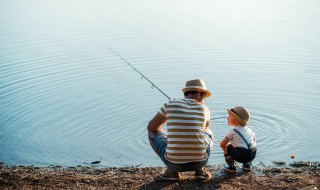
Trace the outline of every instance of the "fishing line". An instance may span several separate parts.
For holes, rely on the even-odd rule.
[[[112,52],[125,62],[136,71],[142,76],[142,80],[144,78],[152,85],[151,88],[155,88],[154,87],[165,96],[170,100],[172,99],[167,95],[159,88],[151,81],[143,74],[130,63],[121,56],[115,51],[112,48],[108,47]],[[225,117],[219,117],[217,118],[210,118],[210,120],[214,120],[223,118],[227,118]]]
[[[135,70],[133,71],[137,71],[142,77],[142,79],[144,78],[152,85],[151,88],[155,88],[154,87],[157,89],[170,100],[172,99],[167,95],[159,88],[151,81],[137,69],[131,64],[116,52],[111,48],[109,48],[110,50],[125,62]]]

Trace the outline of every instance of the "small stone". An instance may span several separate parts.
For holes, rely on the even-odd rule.
[[[102,161],[95,161],[91,162],[91,164],[97,164],[101,162]]]

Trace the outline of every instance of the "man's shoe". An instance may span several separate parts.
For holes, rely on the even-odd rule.
[[[198,170],[196,170],[194,175],[196,179],[198,179],[207,180],[211,178],[211,176],[210,172],[208,172],[204,167]]]
[[[251,167],[251,163],[243,163],[243,165],[242,169],[247,172],[248,172],[252,171]]]
[[[165,180],[172,181],[176,181],[180,180],[180,175],[179,173],[168,168],[163,172],[163,173],[156,177],[155,178],[156,181],[161,181]]]
[[[225,171],[231,173],[236,173],[236,168],[237,167],[233,166],[226,165],[224,168]]]

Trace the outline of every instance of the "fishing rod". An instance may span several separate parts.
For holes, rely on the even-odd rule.
[[[152,88],[155,87],[165,96],[170,100],[172,99],[167,95],[159,88],[151,81],[137,69],[130,63],[121,56],[115,51],[112,48],[108,47],[112,52],[125,62],[135,70],[133,71],[137,71],[142,77],[142,79],[145,78],[152,86]],[[214,120],[222,118],[227,118],[225,117],[219,117],[217,118],[210,118],[210,120]]]
[[[144,78],[152,85],[152,89],[154,87],[157,89],[170,100],[172,99],[167,95],[159,88],[151,81],[137,69],[131,64],[121,56],[115,51],[111,48],[109,48],[110,50],[125,62],[135,70],[133,71],[137,71],[142,77],[142,79]]]

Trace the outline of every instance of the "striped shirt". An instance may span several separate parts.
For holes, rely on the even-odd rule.
[[[176,163],[201,162],[207,158],[206,147],[204,137],[205,128],[207,121],[210,121],[210,111],[206,106],[201,104],[194,99],[177,99],[171,100],[166,103],[160,108],[159,113],[164,116],[167,120],[167,140],[166,157],[168,161]]]

